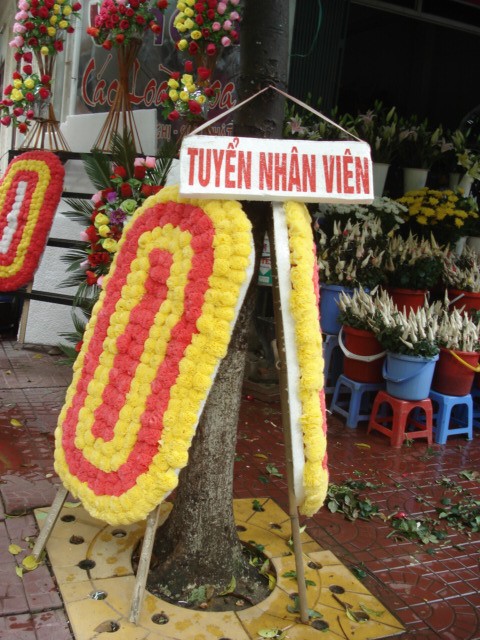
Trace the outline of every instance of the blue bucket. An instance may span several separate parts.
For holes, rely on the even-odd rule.
[[[337,303],[339,299],[341,291],[343,291],[348,295],[353,295],[353,289],[348,288],[337,285],[321,284],[320,291],[320,323],[322,332],[326,334],[337,335],[339,334],[341,328],[341,324],[338,319],[339,311]]]
[[[421,400],[428,398],[435,368],[435,364],[439,357],[438,354],[430,358],[391,353],[389,352],[386,356],[383,366],[383,376],[386,382],[386,391],[392,396],[404,400],[412,401]]]

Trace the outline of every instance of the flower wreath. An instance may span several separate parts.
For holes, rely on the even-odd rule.
[[[322,341],[319,318],[319,286],[314,243],[309,214],[305,206],[294,202],[288,202],[284,205],[274,204],[274,224],[275,244],[286,350],[288,390],[290,411],[294,484],[295,495],[301,514],[312,517],[322,506],[327,495],[328,483],[326,444],[326,415],[323,382],[323,364]]]
[[[84,342],[74,366],[74,373],[56,429],[55,468],[66,488],[79,498],[90,514],[112,524],[123,524],[143,520],[177,485],[179,470],[187,464],[189,447],[219,364],[226,354],[233,327],[253,271],[253,247],[250,223],[237,201],[198,201],[179,199],[177,187],[168,187],[148,199],[128,223],[119,242],[119,247],[84,335]]]
[[[60,200],[63,187],[64,169],[58,157],[51,152],[41,151],[30,151],[20,155],[10,163],[0,185],[0,291],[15,291],[31,281],[45,247],[49,231]]]

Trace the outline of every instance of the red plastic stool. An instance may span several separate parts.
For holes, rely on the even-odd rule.
[[[374,429],[390,437],[391,446],[397,448],[401,447],[405,439],[427,438],[428,444],[432,445],[432,430],[433,418],[432,403],[430,398],[416,401],[401,400],[392,396],[385,391],[379,391],[376,396],[372,408],[367,433]],[[411,415],[414,410],[423,410],[425,414],[425,419],[421,421],[415,419],[415,413]],[[385,413],[383,405],[390,405],[391,414]]]

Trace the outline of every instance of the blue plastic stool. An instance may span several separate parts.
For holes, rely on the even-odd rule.
[[[445,444],[448,436],[467,434],[468,440],[473,439],[473,403],[471,394],[460,396],[450,396],[431,390],[429,396],[432,401],[433,407],[433,432],[436,444]]]
[[[326,394],[330,394],[334,392],[336,382],[343,369],[343,354],[340,348],[338,340],[338,335],[330,334],[323,334],[323,347],[324,369],[324,389]]]
[[[350,428],[356,428],[359,421],[368,421],[370,417],[370,413],[374,398],[379,390],[383,390],[385,386],[384,382],[374,383],[366,383],[354,381],[342,374],[337,380],[330,408],[332,412],[340,414],[346,418],[346,426]]]

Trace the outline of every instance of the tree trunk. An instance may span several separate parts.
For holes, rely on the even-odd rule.
[[[270,214],[270,203],[246,203],[245,209],[253,225],[256,256],[255,273],[234,331],[227,355],[220,366],[189,453],[189,463],[181,473],[172,511],[167,521],[157,532],[147,586],[151,591],[178,599],[186,598],[193,587],[210,586],[219,591],[227,587],[234,575],[238,584],[247,584],[246,600],[254,602],[256,598],[254,575],[239,541],[233,514],[233,474],[238,418],[248,343],[247,339],[255,305],[258,268],[265,232]],[[288,51],[288,0],[246,0],[241,35],[241,71],[239,93],[240,101],[270,83],[285,88],[287,73]],[[280,94],[271,90],[237,111],[236,134],[254,137],[281,137],[284,115],[284,101]]]

